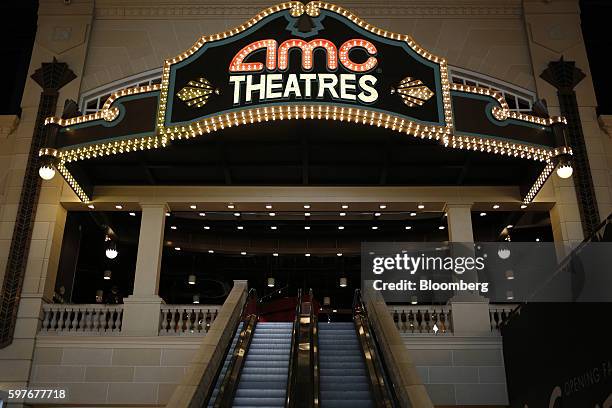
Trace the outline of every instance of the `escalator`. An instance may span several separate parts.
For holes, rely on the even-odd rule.
[[[243,313],[241,326],[228,349],[227,356],[217,378],[209,400],[205,406],[209,408],[255,407],[281,408],[391,408],[399,406],[386,373],[384,361],[380,356],[377,343],[365,307],[357,291],[352,322],[334,322],[318,324],[318,306],[311,293],[302,297],[300,291],[294,300],[296,307],[292,322],[270,322],[256,312]]]
[[[215,384],[205,407],[210,408],[255,407],[279,408],[285,406],[288,382],[294,323],[290,322],[279,322],[259,321],[268,319],[269,315],[261,315],[261,310],[270,305],[261,305],[251,292],[241,314],[241,322],[232,342],[227,349],[226,356],[215,380]]]
[[[332,322],[319,324],[319,356],[320,378],[320,394],[321,406],[325,408],[366,408],[375,407],[370,387],[363,354],[353,322]]]
[[[240,377],[232,407],[284,407],[285,402],[292,332],[292,322],[259,322],[256,327],[253,338]]]

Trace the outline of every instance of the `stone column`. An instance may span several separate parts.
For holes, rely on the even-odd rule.
[[[159,328],[160,306],[163,301],[158,294],[165,224],[165,214],[168,210],[166,203],[156,203],[152,204],[141,204],[142,212],[133,294],[124,299],[124,311],[122,329],[122,334],[136,336],[157,336]]]
[[[462,293],[454,295],[449,301],[452,311],[452,317],[453,331],[455,335],[470,336],[474,336],[491,335],[489,312],[489,302],[487,298],[475,293]],[[461,243],[471,245],[464,248],[457,248],[459,252],[469,251],[470,255],[464,254],[458,254],[454,253],[455,256],[474,256],[473,246],[474,241],[471,216],[471,204],[459,204],[447,203],[446,208],[449,237],[450,243]],[[467,281],[476,282],[478,279],[477,274],[469,275],[467,271],[461,278]]]

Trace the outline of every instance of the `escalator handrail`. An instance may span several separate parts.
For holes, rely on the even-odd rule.
[[[359,289],[356,289],[353,304],[353,318],[355,323],[355,327],[365,359],[368,375],[376,406],[380,408],[389,408],[399,406],[398,400],[392,383],[387,375],[386,364],[378,346],[377,340],[367,313],[367,310],[361,296]],[[370,358],[367,358],[368,354]]]
[[[254,297],[255,290],[251,289],[241,312],[241,318],[238,322],[238,326],[243,321],[245,323],[233,352],[233,354],[220,387],[217,397],[214,402],[214,408],[231,408],[242,372],[244,364],[254,333],[258,318],[257,313],[251,313],[245,316],[250,302],[254,300],[256,303],[256,294]],[[239,329],[236,326],[234,333]],[[231,341],[229,346],[231,349]]]
[[[295,315],[293,325],[289,361],[287,383],[286,392],[285,407],[293,407],[295,403],[294,393],[296,385],[295,366],[297,364],[298,344],[299,322],[301,313],[302,297],[302,291],[300,287],[297,296],[297,302],[295,310]]]
[[[312,364],[311,368],[313,377],[313,394],[312,399],[314,408],[318,408],[320,405],[320,376],[319,355],[318,332],[318,311],[315,311],[314,295],[312,289],[310,289],[310,299],[312,306],[310,311],[311,323],[311,360]]]

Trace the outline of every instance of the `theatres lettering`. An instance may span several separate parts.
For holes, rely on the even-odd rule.
[[[286,40],[279,47],[275,40],[269,39],[254,42],[242,48],[233,58],[229,67],[229,83],[233,90],[233,104],[237,105],[278,100],[328,100],[353,102],[357,101],[363,104],[371,104],[378,100],[379,92],[375,87],[378,81],[374,75],[366,74],[377,66],[377,49],[371,42],[361,39],[354,39],[344,42],[338,50],[331,41],[324,39],[317,39],[307,42],[301,39]],[[289,67],[289,54],[292,49],[301,52],[301,68],[304,74],[284,73]],[[326,72],[312,73],[315,49],[323,51],[326,56]],[[354,62],[349,53],[354,49],[364,49],[368,56],[365,62]],[[265,49],[265,62],[250,62],[246,61],[251,55]],[[335,73],[339,67],[350,73]],[[281,73],[271,73],[278,70]]]

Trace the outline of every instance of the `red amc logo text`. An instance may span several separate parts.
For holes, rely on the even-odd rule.
[[[290,50],[294,48],[300,49],[302,54],[302,68],[307,71],[313,69],[313,54],[316,49],[323,49],[326,53],[326,63],[328,70],[336,70],[339,62],[347,70],[357,73],[367,72],[376,67],[378,60],[374,57],[378,51],[375,46],[367,40],[359,39],[352,39],[343,43],[338,50],[331,41],[324,39],[315,39],[308,42],[301,39],[292,39],[284,41],[279,47],[277,41],[269,39],[254,42],[244,47],[235,55],[230,64],[229,69],[230,73],[247,72],[257,72],[263,70],[264,64],[260,62],[245,62],[245,59],[255,52],[264,49],[266,53],[266,61],[265,66],[268,71],[281,70],[288,70],[288,55]],[[350,51],[356,48],[364,49],[370,57],[364,63],[357,63],[351,60]]]

